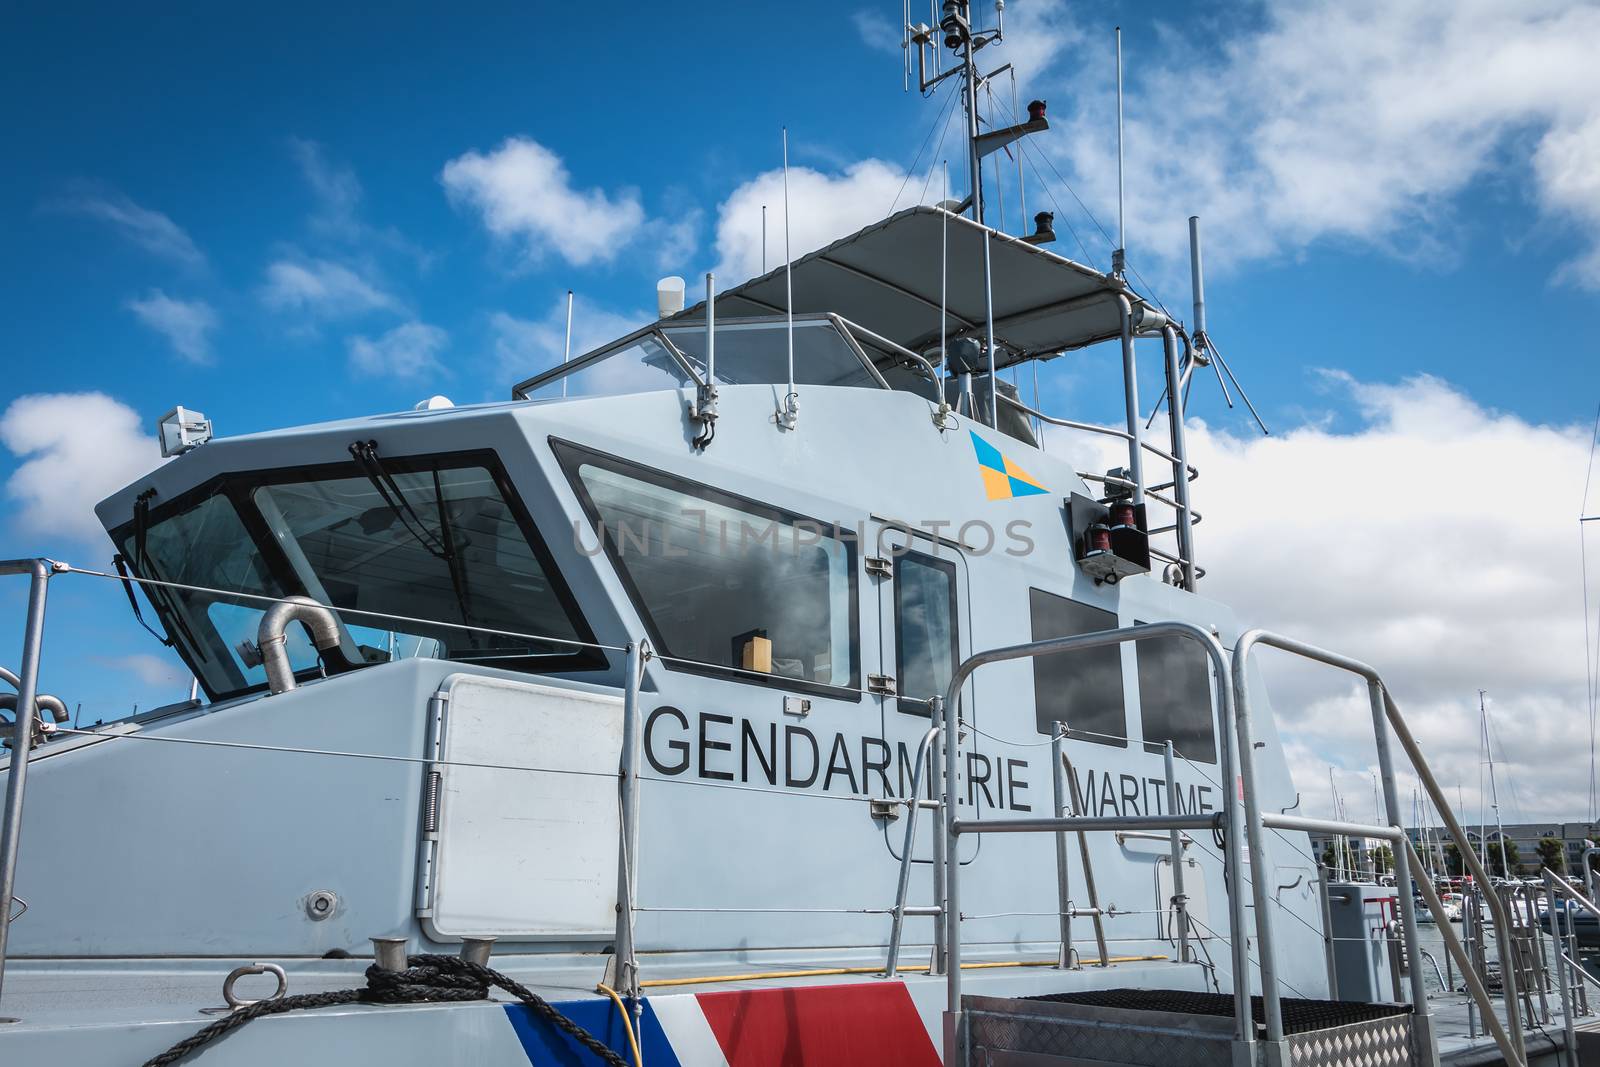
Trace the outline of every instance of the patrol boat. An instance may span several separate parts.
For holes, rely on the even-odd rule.
[[[1182,415],[1186,375],[1209,359],[1200,302],[1187,329],[1125,280],[1050,251],[1048,217],[1026,238],[984,224],[983,158],[1049,126],[1041,103],[1016,125],[979,132],[977,49],[999,37],[952,0],[938,26],[908,25],[924,88],[955,77],[968,103],[971,191],[963,204],[907,209],[709,298],[519,384],[509,402],[422,409],[229,438],[181,407],[160,424],[169,461],[97,506],[119,552],[116,571],[42,558],[0,564],[31,583],[24,648],[15,673],[0,877],[0,1063],[33,1064],[476,1064],[1437,1063],[1438,1051],[1420,965],[1391,987],[1377,959],[1398,941],[1418,960],[1411,878],[1436,911],[1438,897],[1402,847],[1391,732],[1455,831],[1460,832],[1374,669],[1243,621],[1203,592]],[[1263,646],[1352,672],[1370,682],[1390,826],[1358,826],[1289,815],[1297,796],[1252,658]],[[194,672],[195,699],[91,728],[68,728],[63,700],[38,691],[48,589],[62,581],[120,583],[144,625]],[[1109,347],[1124,370],[1125,427],[1057,418],[1026,404],[1002,371]],[[1396,911],[1373,927],[1374,886],[1323,896],[1310,831],[1396,841]],[[1076,470],[1040,433],[1107,439],[1127,457],[1111,472]],[[1167,432],[1147,436],[1135,365],[1141,350],[1162,360]],[[1478,987],[1478,1008],[1508,1063],[1527,1063],[1519,1012],[1493,1007]],[[1366,945],[1347,966],[1331,931],[1346,911]]]

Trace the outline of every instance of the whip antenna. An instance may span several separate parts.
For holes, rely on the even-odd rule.
[[[1118,246],[1112,253],[1112,273],[1119,278],[1124,277],[1126,259],[1125,218],[1123,80],[1122,67],[1122,37],[1120,25],[1115,29],[1116,53],[1117,152],[1118,156]]]
[[[572,289],[567,290],[566,309],[565,334],[564,350],[562,364],[566,365],[570,359],[572,330],[574,294]],[[562,397],[567,397],[568,377],[564,375],[562,379]]]
[[[788,389],[780,414],[780,424],[789,429],[793,429],[797,421],[798,409],[798,397],[795,385],[794,360],[794,332],[792,277],[792,258],[790,244],[790,210],[788,188],[787,126],[782,128],[783,185],[784,207],[784,247],[786,263],[786,322],[788,379]]]

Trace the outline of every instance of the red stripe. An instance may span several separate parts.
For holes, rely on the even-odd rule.
[[[735,991],[697,994],[697,999],[730,1067],[868,1067],[938,1067],[941,1061],[903,982],[875,982],[857,984]]]

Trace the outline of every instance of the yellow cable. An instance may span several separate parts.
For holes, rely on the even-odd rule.
[[[639,983],[641,987],[657,988],[742,981],[868,974],[882,974],[885,968],[873,966],[868,967],[836,968],[778,971],[697,977],[646,980]],[[1054,967],[1058,962],[1054,959],[1042,960],[979,962],[962,963],[961,969],[979,969],[1025,967]],[[1167,960],[1165,955],[1112,956],[1106,963],[1122,963]],[[1079,965],[1099,965],[1100,959],[1081,959]]]
[[[642,1057],[629,1012],[623,1001],[614,989],[602,983],[596,985],[596,991],[609,997],[616,1005],[621,1015],[627,1038],[630,1046],[635,1067],[642,1067]]]

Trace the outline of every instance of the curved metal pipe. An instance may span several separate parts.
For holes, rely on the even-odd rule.
[[[324,652],[339,646],[340,639],[337,619],[329,608],[306,596],[292,596],[277,602],[265,612],[258,627],[257,641],[268,680],[269,692],[275,694],[293,690],[297,685],[286,647],[287,626],[297,620],[306,626],[317,649]]]
[[[49,709],[54,722],[61,723],[70,720],[70,713],[61,699],[50,694],[38,694],[35,700],[36,709]],[[0,679],[20,691],[20,678],[7,668],[0,666]],[[15,709],[17,700],[8,696],[0,696],[0,707]]]

